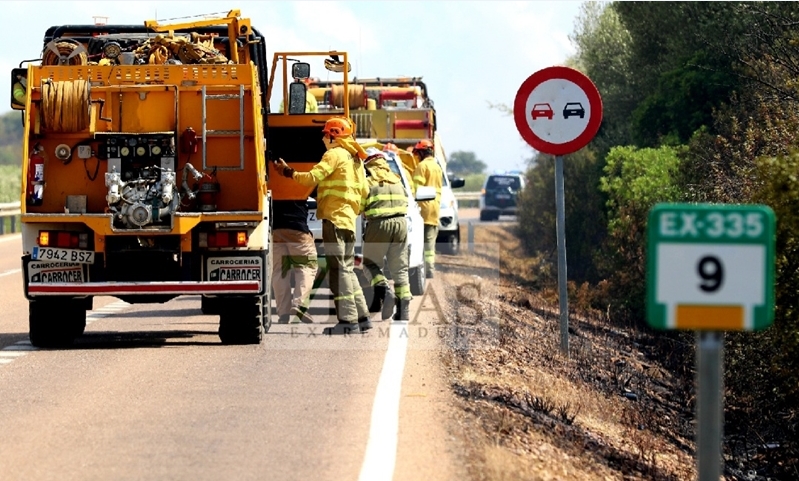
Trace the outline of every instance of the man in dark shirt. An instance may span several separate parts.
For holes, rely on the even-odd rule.
[[[272,285],[274,290],[279,323],[314,322],[308,311],[311,292],[318,267],[315,243],[307,223],[308,209],[306,200],[282,200],[273,202],[273,223],[272,227],[273,261]],[[291,277],[294,273],[294,290],[292,295]]]

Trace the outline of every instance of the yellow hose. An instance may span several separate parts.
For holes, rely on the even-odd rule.
[[[366,103],[364,91],[365,87],[361,84],[352,84],[348,86],[349,102],[349,107],[352,109],[365,107]],[[343,99],[344,95],[344,85],[331,85],[331,100],[334,107],[339,108],[343,107],[344,103]]]
[[[43,125],[48,130],[55,132],[79,132],[87,129],[89,124],[90,98],[87,80],[75,80],[73,81],[45,82],[42,86],[42,100],[41,109]]]

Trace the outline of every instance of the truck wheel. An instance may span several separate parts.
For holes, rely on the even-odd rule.
[[[409,278],[410,288],[412,295],[416,296],[424,294],[426,283],[426,279],[424,265],[422,265],[409,269]]]
[[[442,253],[455,256],[459,254],[460,251],[459,234],[455,233],[445,235],[442,241],[439,245],[439,249]]]
[[[75,332],[78,326],[77,320],[81,319],[77,316],[78,309],[70,302],[59,301],[49,300],[29,300],[29,336],[31,344],[36,347],[45,348],[51,348],[68,347],[79,334]],[[83,323],[85,328],[85,310],[83,310]]]
[[[202,314],[207,315],[215,315],[220,314],[220,310],[219,305],[220,299],[203,295],[201,297],[201,310]]]
[[[220,321],[218,334],[223,344],[259,344],[263,336],[263,329],[262,320],[263,316],[261,300],[257,297],[248,297],[246,298],[227,298],[221,308]]]

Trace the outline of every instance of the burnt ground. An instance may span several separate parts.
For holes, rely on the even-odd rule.
[[[459,257],[437,256],[437,280],[445,289],[444,299],[439,299],[449,325],[459,333],[449,337],[441,356],[458,409],[454,429],[468,450],[465,461],[472,480],[681,480],[696,479],[693,362],[693,346],[684,338],[654,339],[652,334],[614,325],[608,314],[582,306],[580,289],[571,287],[568,355],[562,354],[557,290],[540,288],[541,266],[525,256],[511,223],[476,227],[474,252],[470,252],[465,242]],[[737,460],[727,458],[724,479],[768,479],[753,472],[737,469]],[[666,358],[676,352],[692,353],[684,369],[674,369],[674,361]]]

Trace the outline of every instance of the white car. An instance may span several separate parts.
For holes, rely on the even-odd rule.
[[[417,201],[435,199],[435,188],[422,187],[417,189],[416,198],[412,195],[410,180],[404,169],[400,168],[400,159],[393,152],[384,152],[388,164],[391,170],[400,177],[408,198],[409,207],[407,217],[408,222],[409,252],[409,278],[411,293],[415,295],[422,295],[425,289],[426,281],[423,252],[424,248],[424,224]],[[322,223],[316,216],[316,199],[308,198],[309,214],[308,224],[316,243],[320,266],[320,271],[324,263],[324,251],[322,241]],[[360,215],[356,222],[356,230],[355,261],[356,273],[363,286],[370,285],[363,272],[362,259],[363,234],[366,222]],[[317,287],[324,279],[317,279]]]

